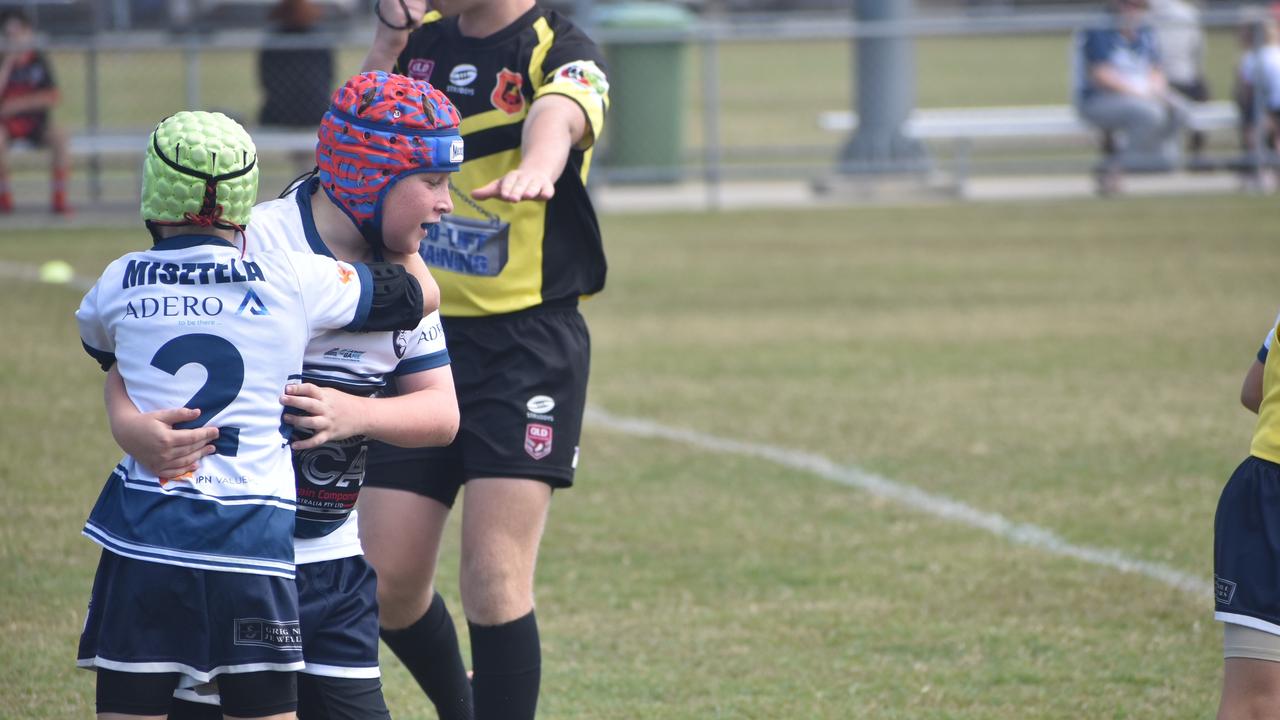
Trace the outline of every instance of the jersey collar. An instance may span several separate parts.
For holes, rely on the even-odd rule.
[[[299,186],[295,192],[296,201],[299,209],[305,236],[309,246],[315,254],[331,258],[335,257],[322,240],[315,225],[312,206],[312,195],[319,189],[319,178],[311,178],[309,181]]]
[[[447,26],[454,40],[463,46],[476,48],[487,47],[500,44],[529,28],[540,15],[542,8],[535,4],[532,8],[505,27],[485,37],[479,38],[465,36],[461,33],[457,17],[450,18],[451,22]]]
[[[203,245],[219,246],[235,248],[234,244],[221,237],[193,234],[188,235],[180,235],[164,239],[154,244],[152,249],[163,251],[187,249],[193,247]]]

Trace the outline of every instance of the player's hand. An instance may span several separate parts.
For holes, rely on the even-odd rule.
[[[363,433],[360,398],[347,394],[335,389],[320,387],[310,383],[297,383],[286,386],[285,394],[281,396],[280,403],[306,414],[284,414],[283,421],[295,427],[305,429],[313,433],[310,437],[292,442],[290,446],[295,451],[317,447],[328,442],[340,440]]]
[[[216,451],[210,443],[219,435],[217,427],[204,427],[189,429],[174,429],[174,425],[195,419],[201,414],[199,410],[184,407],[154,411],[120,419],[112,425],[113,435],[120,447],[147,470],[162,479],[174,478],[196,470],[200,459]]]
[[[472,191],[471,196],[478,201],[496,197],[507,202],[514,203],[529,200],[547,201],[555,195],[554,180],[547,174],[522,170],[517,168],[497,179]]]
[[[378,0],[377,16],[381,18],[377,23],[377,33],[390,32],[406,32],[410,29],[400,30],[390,27],[391,24],[398,27],[408,24],[417,27],[430,8],[427,0]]]

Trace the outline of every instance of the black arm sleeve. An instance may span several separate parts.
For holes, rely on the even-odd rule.
[[[423,318],[423,294],[420,283],[400,265],[384,262],[375,262],[366,264],[373,278],[372,300],[367,320],[356,330],[363,332],[401,330],[413,330]]]

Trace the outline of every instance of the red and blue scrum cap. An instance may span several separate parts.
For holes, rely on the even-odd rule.
[[[320,183],[327,195],[350,217],[369,243],[381,247],[383,203],[391,186],[405,177],[418,173],[459,171],[463,158],[463,140],[459,133],[460,116],[450,99],[427,82],[378,71],[355,75],[335,92],[318,131],[317,160]]]

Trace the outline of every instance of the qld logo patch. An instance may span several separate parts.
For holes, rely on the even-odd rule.
[[[522,92],[523,76],[504,67],[498,73],[495,87],[490,97],[491,102],[495,108],[499,109],[510,115],[516,114],[523,109],[525,100]]]
[[[553,430],[550,426],[538,423],[529,423],[526,428],[526,434],[524,448],[527,454],[536,460],[544,459],[552,451]]]
[[[409,76],[414,79],[421,80],[429,80],[434,67],[434,60],[419,58],[414,58],[409,63],[407,68]]]

